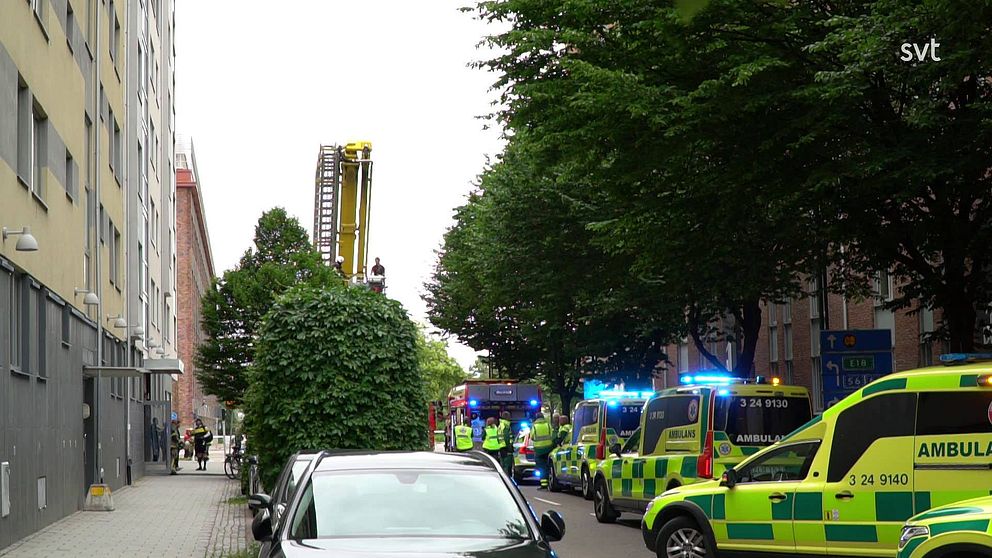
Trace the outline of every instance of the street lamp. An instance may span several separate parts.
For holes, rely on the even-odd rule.
[[[78,296],[80,294],[85,294],[83,301],[84,304],[90,306],[96,306],[100,304],[100,301],[97,295],[93,292],[86,289],[76,288],[74,290],[74,294]]]
[[[12,230],[5,227],[2,228],[2,238],[5,242],[8,236],[20,236],[15,246],[15,250],[28,252],[33,251],[37,251],[39,247],[37,240],[30,232],[30,227],[26,226],[19,231]]]

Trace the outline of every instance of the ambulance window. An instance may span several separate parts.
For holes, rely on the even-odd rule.
[[[598,405],[580,404],[576,409],[574,414],[572,430],[572,444],[578,443],[581,431],[585,427],[591,425],[596,424],[598,420]]]
[[[876,396],[860,402],[840,413],[836,420],[829,464],[827,482],[840,482],[859,459],[876,440],[884,438],[910,436],[914,435],[916,404],[916,393],[890,393]]]
[[[606,424],[607,428],[612,428],[620,438],[628,438],[634,430],[638,428],[640,423],[640,416],[643,406],[642,404],[619,404],[614,406],[607,406]]]
[[[670,428],[697,423],[699,412],[699,397],[694,395],[678,396],[668,396],[657,398],[649,402],[644,411],[647,415],[644,422],[644,430],[642,434],[644,438],[644,455],[652,454],[663,431]]]
[[[780,395],[767,395],[763,396],[717,396],[714,414],[714,429],[726,432],[731,442],[739,446],[766,446],[778,441],[808,421],[812,416],[808,397],[788,397]]]
[[[640,436],[641,430],[638,428],[633,432],[624,444],[621,451],[622,454],[636,452],[638,448],[640,440]]]
[[[738,483],[798,481],[805,479],[820,443],[818,440],[813,442],[790,444],[769,452],[742,467],[738,473]]]
[[[921,436],[932,435],[947,435],[992,432],[992,392],[984,391],[960,391],[958,392],[933,392],[921,393],[919,397],[916,434]]]

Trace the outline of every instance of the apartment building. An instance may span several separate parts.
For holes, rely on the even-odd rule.
[[[940,318],[932,309],[914,308],[893,311],[884,307],[884,303],[892,300],[898,286],[891,275],[880,273],[874,280],[876,296],[866,300],[851,300],[839,294],[825,292],[817,278],[808,278],[803,297],[776,302],[761,302],[762,323],[755,351],[753,375],[780,378],[783,382],[808,387],[815,411],[821,411],[830,402],[824,401],[820,332],[826,330],[888,329],[891,333],[894,372],[935,364],[944,350],[943,343],[929,338]],[[671,366],[654,382],[657,388],[677,385],[679,374],[701,370],[711,370],[716,368],[696,347],[690,339],[667,348]],[[726,368],[733,369],[736,347],[728,343],[709,342],[705,349],[717,357]]]
[[[222,408],[215,397],[204,393],[199,383],[195,357],[197,349],[206,337],[201,325],[201,298],[212,286],[215,275],[199,175],[192,140],[178,135],[176,144],[177,228],[177,244],[178,270],[177,282],[179,306],[178,354],[184,365],[184,373],[177,382],[173,402],[173,409],[177,412],[182,429],[192,427],[194,419],[199,418],[215,433],[221,433]]]
[[[168,297],[162,296],[163,324],[142,323],[133,289],[139,281],[136,235],[139,160],[139,136],[137,60],[138,29],[143,25],[157,30],[160,49],[151,63],[160,69],[157,112],[147,118],[158,130],[162,168],[149,171],[149,183],[159,189],[161,245],[174,227],[171,205],[162,199],[175,194],[171,170],[172,66],[171,31],[173,27],[172,0],[4,0],[0,16],[0,224],[6,231],[0,244],[0,409],[0,549],[81,508],[89,485],[102,481],[114,489],[145,473],[143,453],[162,437],[146,437],[145,416],[167,420],[173,375],[182,369],[168,358],[175,329],[164,328]],[[174,262],[172,249],[150,263],[149,273],[166,294],[174,291]],[[166,354],[156,354],[153,344],[163,348]]]

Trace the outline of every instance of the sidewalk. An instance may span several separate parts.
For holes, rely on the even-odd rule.
[[[212,452],[207,472],[197,472],[194,461],[179,461],[182,469],[177,476],[146,476],[130,487],[114,492],[115,512],[78,512],[0,551],[2,558],[59,558],[80,557],[134,558],[143,557],[212,558],[247,548],[249,514],[245,504],[229,504],[228,499],[241,496],[239,483],[223,476],[223,453]]]

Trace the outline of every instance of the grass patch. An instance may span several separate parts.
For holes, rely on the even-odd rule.
[[[260,550],[260,545],[257,543],[252,543],[247,549],[235,552],[215,556],[215,558],[256,558]]]
[[[247,505],[248,500],[247,496],[236,496],[231,498],[227,500],[227,503],[231,505]]]

